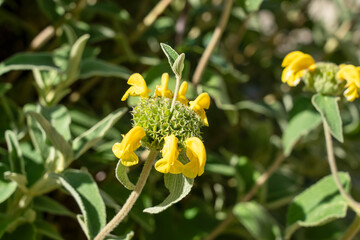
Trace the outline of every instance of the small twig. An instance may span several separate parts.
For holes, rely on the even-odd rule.
[[[256,182],[250,190],[240,201],[241,202],[246,202],[252,199],[259,189],[270,177],[277,170],[281,164],[285,159],[285,156],[281,153],[277,158],[272,164],[269,169],[265,172],[258,178]],[[235,218],[235,215],[231,211],[226,218],[204,239],[207,240],[212,240],[216,238]]]
[[[154,150],[151,150],[147,159],[144,166],[134,190],[133,191],[130,195],[121,209],[114,217],[98,234],[94,239],[95,240],[102,240],[126,217],[140,195],[143,188],[145,184],[150,172],[152,168],[152,165],[158,154],[158,151]]]
[[[349,206],[359,215],[360,215],[360,204],[351,197],[344,189],[340,181],[338,176],[338,172],[334,155],[332,143],[332,140],[329,128],[326,122],[324,121],[323,120],[323,125],[325,138],[328,157],[328,160],[330,167],[331,172],[333,176],[335,182],[341,194],[346,200],[347,201]]]
[[[356,216],[353,222],[344,234],[341,239],[342,240],[349,240],[353,239],[358,232],[359,232],[360,228],[360,217],[358,216]]]
[[[172,1],[173,0],[161,0],[163,1],[159,1],[158,3],[151,11],[143,20],[137,27],[135,32],[131,36],[129,42],[132,43],[138,39],[138,37],[140,37],[155,21],[165,10],[167,7]]]
[[[222,34],[227,24],[230,15],[232,4],[233,6],[233,0],[226,0],[225,6],[220,20],[218,24],[215,29],[211,39],[202,56],[198,64],[194,73],[192,81],[194,85],[197,85],[200,81],[203,73],[210,57],[215,47],[219,41]]]

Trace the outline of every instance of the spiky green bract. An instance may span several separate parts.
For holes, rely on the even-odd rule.
[[[339,72],[339,68],[336,64],[330,63],[320,62],[316,64],[316,69],[312,71],[308,71],[303,77],[305,85],[304,89],[323,94],[324,95],[337,96],[341,95],[344,89],[346,82],[341,80],[336,77],[338,70]]]
[[[170,110],[172,99],[160,97],[153,98],[141,98],[136,106],[133,110],[133,126],[140,126],[146,131],[146,135],[141,141],[143,146],[152,149],[161,150],[163,146],[165,137],[173,134],[179,139],[179,149],[185,149],[185,139],[192,137],[196,137],[201,138],[200,133],[200,129],[203,125],[200,117],[191,109],[180,102],[176,102],[172,115]]]

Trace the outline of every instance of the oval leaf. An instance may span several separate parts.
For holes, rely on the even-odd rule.
[[[165,210],[172,205],[178,202],[186,196],[190,191],[193,185],[194,179],[192,179],[188,178],[181,174],[165,174],[164,176],[164,180],[166,188],[168,189],[170,193],[166,199],[163,202],[156,206],[144,209],[144,213],[145,212],[153,214],[159,213]]]
[[[127,168],[122,164],[120,160],[119,160],[116,167],[115,174],[116,172],[116,177],[121,184],[126,188],[129,190],[133,190],[135,189],[135,185],[129,180],[126,170],[127,172]]]
[[[24,174],[25,176],[25,167],[21,149],[16,135],[13,131],[9,130],[8,129],[5,133],[5,137],[8,149],[9,155],[10,168],[12,172]]]
[[[312,102],[317,111],[322,115],[323,121],[325,121],[329,127],[331,133],[338,141],[343,142],[343,133],[342,122],[339,109],[337,102],[338,101],[338,97],[329,96],[325,96],[319,93],[312,97]]]
[[[66,170],[62,175],[57,175],[62,185],[74,198],[78,204],[82,213],[82,216],[80,216],[82,226],[88,238],[89,239],[93,239],[101,229],[105,226],[106,222],[106,216],[105,205],[102,199],[95,181],[92,178],[90,174],[77,170]]]
[[[289,208],[287,215],[286,239],[290,239],[292,234],[300,227],[309,227],[322,225],[336,219],[345,217],[347,209],[347,202],[341,195],[335,183],[332,175],[330,175],[325,177],[296,197],[294,199]],[[339,172],[338,175],[341,183],[346,191],[349,192],[350,184],[350,178],[348,174],[343,172]]]
[[[165,54],[168,59],[170,66],[173,66],[175,62],[179,55],[173,48],[166,44],[162,43],[160,43],[161,48]]]

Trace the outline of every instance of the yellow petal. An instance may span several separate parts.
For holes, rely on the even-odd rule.
[[[286,55],[283,61],[281,66],[284,67],[288,66],[292,62],[299,57],[304,54],[303,52],[299,51],[293,51]]]
[[[161,79],[161,84],[159,87],[157,84],[155,92],[155,96],[171,98],[173,97],[173,95],[171,91],[168,87],[169,75],[167,73],[163,73]]]
[[[185,97],[188,87],[188,83],[184,81],[181,85],[178,93],[177,100],[183,104],[186,105],[188,105],[189,100]]]
[[[183,164],[181,163],[177,160],[179,152],[177,144],[179,140],[174,136],[176,135],[171,135],[164,138],[165,142],[162,150],[162,154],[163,158],[159,160],[155,163],[155,169],[160,172],[163,173],[167,173],[178,174],[182,172],[183,168]]]
[[[132,86],[126,91],[121,100],[124,101],[128,98],[129,95],[134,96],[140,96],[144,98],[147,98],[150,91],[147,87],[146,83],[143,77],[138,73],[133,73],[129,78],[127,82],[127,83]]]
[[[144,130],[140,126],[136,126],[130,130],[124,137],[121,143],[115,143],[112,148],[113,153],[114,153],[117,158],[121,159],[122,164],[126,166],[130,166],[134,165],[138,163],[138,158],[134,152],[139,146],[140,148],[140,140],[146,135]]]
[[[186,145],[186,154],[190,161],[190,162],[185,165],[183,170],[183,174],[187,177],[191,178],[195,178],[197,175],[200,176],[204,173],[204,169],[206,161],[206,153],[205,148],[202,142],[199,138],[195,137],[191,137],[193,138],[189,138],[185,141]]]
[[[201,93],[194,101],[190,101],[190,108],[196,112],[201,118],[206,126],[209,126],[208,122],[204,109],[208,109],[210,105],[210,98],[208,94],[206,93]]]

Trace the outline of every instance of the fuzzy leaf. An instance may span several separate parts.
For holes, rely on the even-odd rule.
[[[276,240],[281,239],[281,232],[279,227],[277,223],[267,211],[267,210],[257,203],[252,201],[253,202],[239,203],[234,207],[233,212],[241,224],[247,229],[254,239],[271,240]]]
[[[73,196],[80,208],[82,214],[78,220],[80,219],[80,223],[85,231],[88,239],[93,239],[106,224],[106,216],[105,205],[102,199],[95,181],[92,178],[90,174],[77,170],[67,170],[60,175],[57,175],[63,187]]]
[[[86,59],[81,62],[81,68],[79,78],[82,79],[88,78],[96,76],[107,77],[118,77],[124,79],[128,79],[131,73],[130,72],[127,68],[109,63],[98,59]]]
[[[121,184],[126,188],[129,190],[133,190],[135,189],[135,185],[129,180],[126,170],[127,170],[127,166],[126,168],[121,162],[121,160],[119,160],[116,167],[115,174],[116,172],[116,177]]]
[[[192,179],[188,178],[181,174],[165,174],[164,176],[164,180],[166,188],[168,189],[170,193],[166,199],[163,202],[156,206],[144,209],[144,212],[155,214],[159,213],[165,210],[172,205],[178,202],[182,199],[190,192],[193,185],[194,179]]]
[[[347,202],[341,195],[335,183],[332,174],[323,178],[315,184],[294,198],[294,199],[289,208],[287,215],[286,239],[290,239],[292,234],[300,227],[309,227],[322,225],[336,219],[345,217],[347,209]],[[341,183],[347,192],[349,192],[350,184],[350,178],[348,174],[343,172],[337,172]]]
[[[319,126],[321,122],[321,117],[317,112],[309,110],[305,110],[300,112],[293,117],[290,120],[288,125],[283,134],[282,140],[283,144],[283,147],[285,156],[291,155],[290,154],[293,148],[296,143],[301,137],[306,135],[312,130]]]
[[[63,136],[59,134],[55,128],[40,114],[35,112],[31,111],[27,113],[38,122],[41,126],[45,132],[47,136],[52,143],[54,147],[60,151],[64,156],[67,159],[71,159],[72,155],[72,150],[70,144],[65,140]]]
[[[322,119],[326,122],[330,129],[331,134],[335,137],[338,141],[343,142],[343,133],[342,122],[339,109],[337,102],[338,101],[338,97],[329,96],[325,96],[319,93],[315,94],[312,98],[312,102],[317,111],[321,114]]]
[[[8,149],[9,155],[10,168],[12,172],[18,173],[25,174],[25,168],[24,161],[19,143],[16,135],[13,131],[9,130],[8,129],[5,133],[5,137]]]
[[[4,174],[7,170],[7,169],[4,165],[0,163],[0,203],[4,202],[6,200],[15,192],[17,185],[15,182],[10,182],[4,179]]]
[[[105,135],[118,120],[124,115],[127,110],[127,108],[120,108],[110,114],[91,128],[73,140],[72,147],[74,154],[74,159],[78,158],[85,152],[103,138]]]
[[[162,43],[160,43],[160,45],[163,51],[168,59],[170,66],[173,66],[176,60],[179,56],[179,55],[173,48],[166,44]]]
[[[185,55],[183,52],[182,54],[180,54],[171,67],[175,75],[176,75],[180,78],[181,78],[184,67]]]
[[[42,70],[55,70],[60,71],[58,67],[55,64],[53,60],[53,55],[49,53],[18,53],[7,59],[3,62],[0,63],[0,75],[2,75],[6,73],[7,72],[14,70],[31,70],[35,69]]]
[[[42,107],[40,108],[40,112],[51,124],[57,131],[59,133],[63,136],[66,141],[69,141],[71,138],[70,127],[71,119],[70,114],[66,107],[62,105],[55,105],[57,106],[49,107]]]

